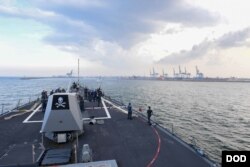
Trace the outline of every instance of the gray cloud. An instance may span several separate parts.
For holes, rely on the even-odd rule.
[[[245,40],[250,36],[250,28],[249,27],[242,30],[235,32],[230,32],[226,34],[223,35],[217,42],[219,47],[223,48],[234,47],[241,46],[245,44]]]
[[[203,9],[198,8],[179,0],[141,0],[133,1],[135,0],[122,1],[110,0],[104,1],[98,0],[88,1],[84,0],[80,1],[72,0],[65,1],[59,0],[40,0],[36,1],[29,1],[30,4],[34,6],[36,10],[29,10],[14,8],[10,8],[7,10],[0,9],[0,13],[18,17],[28,18],[32,18],[38,21],[41,21],[54,28],[55,33],[59,32],[59,34],[53,34],[45,40],[52,43],[57,42],[59,35],[61,41],[67,43],[71,40],[67,37],[81,37],[81,41],[89,40],[89,38],[97,38],[108,41],[117,43],[124,47],[129,47],[147,38],[147,34],[152,33],[160,29],[163,24],[168,22],[177,23],[187,26],[194,26],[198,27],[203,26],[210,26],[216,24],[218,21],[218,17]],[[97,32],[93,34],[88,27],[90,27]],[[78,26],[84,23],[86,27]],[[62,34],[66,34],[64,41]],[[69,23],[69,21],[73,22],[76,24]]]
[[[245,41],[250,37],[250,29],[249,27],[242,30],[234,32],[230,32],[225,34],[219,38],[213,41],[204,40],[204,41],[197,45],[194,45],[191,50],[184,50],[178,53],[174,53],[167,56],[158,61],[157,63],[168,64],[176,64],[185,63],[193,60],[199,58],[201,58],[206,55],[206,53],[213,49],[219,50],[222,49],[226,49],[231,47],[235,47],[246,46],[249,44]]]
[[[163,24],[167,22],[178,23],[188,26],[194,26],[198,27],[203,26],[210,26],[216,24],[218,21],[218,17],[205,10],[192,6],[180,0],[158,0],[154,1],[148,0],[140,0],[118,1],[114,0],[100,1],[96,0],[89,4],[85,0],[81,3],[74,0],[68,1],[62,1],[54,0],[49,2],[45,1],[39,1],[39,3],[35,3],[37,7],[43,10],[49,10],[76,21],[79,22],[83,21],[92,27],[94,27],[97,31],[96,37],[106,41],[115,42],[126,48],[131,46],[147,38],[147,34],[152,33],[160,29]],[[75,27],[75,32],[79,31],[79,29]],[[66,34],[72,32],[64,30]],[[85,36],[81,38],[85,41]],[[64,26],[58,25],[62,28]]]
[[[173,53],[165,57],[158,61],[158,63],[167,64],[178,64],[188,62],[197,58],[204,56],[205,52],[206,53],[215,46],[212,42],[206,40],[204,41],[198,45],[194,45],[191,50],[182,50],[182,51],[177,53]]]
[[[101,61],[105,65],[111,67],[122,66],[118,63],[110,63],[107,60],[119,62],[120,60],[128,66],[132,64],[133,58],[127,56],[132,52],[125,52],[123,57],[119,56],[121,49],[127,51],[140,42],[148,38],[150,34],[162,29],[166,23],[176,23],[184,26],[201,27],[214,25],[219,22],[219,17],[203,9],[192,6],[181,0],[129,0],[125,1],[107,0],[106,1],[100,0],[80,0],[82,1],[72,0],[65,1],[59,0],[39,0],[35,1],[29,0],[28,4],[32,7],[22,8],[10,6],[0,6],[0,14],[9,17],[18,17],[24,19],[33,19],[51,27],[53,32],[44,38],[44,42],[55,46],[65,51],[74,53],[92,61]],[[100,52],[95,50],[96,40],[105,41],[105,45],[112,45],[112,47],[103,47],[104,54],[100,54]],[[187,53],[183,51],[183,57],[187,57]],[[116,50],[111,52],[110,48]],[[117,51],[114,47],[118,47]],[[199,51],[197,50],[197,56]]]

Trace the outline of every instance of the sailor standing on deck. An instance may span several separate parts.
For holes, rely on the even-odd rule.
[[[152,111],[150,106],[148,106],[147,114],[148,120],[148,124],[151,125],[152,125],[151,122],[150,118],[151,118],[153,111]]]
[[[47,91],[43,90],[41,94],[42,110],[42,112],[45,112],[47,104],[48,96],[47,95]]]
[[[128,119],[132,120],[132,107],[131,103],[129,103],[127,108],[128,110]]]

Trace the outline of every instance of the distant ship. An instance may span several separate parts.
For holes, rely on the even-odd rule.
[[[21,77],[19,78],[23,80],[36,79],[40,79],[45,78],[47,77],[29,77],[23,76],[25,77]]]
[[[52,78],[60,78],[73,77],[73,70],[69,71],[71,72],[66,73],[66,75],[54,75],[50,77],[27,77],[29,76],[20,77],[20,79],[25,80],[33,79],[37,79]]]
[[[53,78],[66,78],[67,77],[72,78],[73,76],[73,70],[69,71],[71,72],[66,73],[66,75],[55,75],[51,77]]]

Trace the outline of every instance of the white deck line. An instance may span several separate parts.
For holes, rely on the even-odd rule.
[[[32,121],[22,122],[25,123],[42,123],[43,121],[44,120],[39,120],[37,121]]]
[[[100,120],[107,119],[111,119],[111,116],[107,108],[103,98],[101,99],[103,106],[103,107],[106,113],[107,117],[95,117],[95,120]],[[91,119],[89,118],[82,118],[83,121],[87,121]],[[101,106],[100,108],[102,108]]]
[[[109,117],[95,117],[95,120],[99,120],[110,119]],[[90,118],[83,118],[82,121],[86,121],[91,120]]]
[[[36,112],[38,112],[38,111],[41,107],[41,105],[39,105],[27,118],[22,122],[25,123],[42,123],[43,121],[44,120],[30,121],[29,120]],[[98,117],[94,119],[98,120],[109,119],[111,118],[111,116],[107,108],[103,98],[102,97],[102,101],[103,107],[106,113],[107,117]],[[90,120],[90,118],[84,118],[81,120],[85,121]]]
[[[103,98],[101,96],[101,100],[105,111],[108,118],[111,118],[111,116],[107,108]]]
[[[43,122],[43,120],[35,121],[29,121],[30,118],[37,112],[39,112],[37,111],[41,108],[42,104],[40,104],[27,118],[22,122],[25,123],[38,123]]]
[[[84,109],[88,110],[92,110],[95,109],[93,110],[105,108],[103,107],[93,107],[95,108],[91,107],[88,107]],[[106,107],[107,109],[111,107]]]
[[[116,108],[117,109],[121,111],[126,114],[128,113],[126,110],[122,109],[123,108],[116,105],[110,101],[103,98],[103,102],[104,101],[110,104]]]

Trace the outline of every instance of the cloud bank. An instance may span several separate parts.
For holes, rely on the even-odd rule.
[[[40,0],[36,1],[28,1],[32,8],[24,8],[8,6],[0,6],[0,11],[1,15],[16,17],[20,17],[26,19],[33,19],[51,26],[54,30],[54,32],[44,40],[56,45],[59,43],[65,43],[66,45],[74,43],[84,43],[96,38],[107,41],[117,43],[123,47],[130,47],[148,37],[148,34],[155,32],[161,28],[164,24],[169,22],[174,23],[179,23],[186,26],[194,26],[198,27],[214,25],[218,22],[217,16],[205,10],[198,8],[179,0],[158,0],[154,1],[148,0],[140,0],[136,1],[132,0],[124,1],[109,0],[105,1],[98,0],[88,1],[84,0],[80,1],[72,0],[65,1],[59,0]]]
[[[186,26],[195,26],[199,27],[217,24],[217,17],[207,11],[190,5],[181,0],[159,0],[155,1],[147,0],[143,0],[133,1],[135,0],[123,1],[110,0],[104,1],[83,1],[80,3],[77,1],[62,1],[55,0],[51,1],[40,1],[34,4],[38,8],[44,11],[52,11],[71,20],[80,24],[85,23],[97,33],[83,34],[83,28],[73,27],[75,34],[72,34],[72,29],[66,29],[63,19],[59,22],[53,25],[56,31],[63,32],[70,36],[81,35],[84,42],[90,38],[99,38],[99,39],[111,42],[115,42],[124,47],[130,47],[144,39],[147,38],[148,34],[155,32],[161,28],[164,24],[169,22],[174,23],[179,23]],[[69,38],[65,37],[65,42],[67,42]],[[85,32],[89,32],[88,28]],[[59,35],[54,35],[55,38]],[[52,36],[51,41],[53,42]]]
[[[157,63],[164,64],[177,64],[186,63],[195,59],[201,58],[207,54],[210,50],[220,50],[235,47],[247,46],[250,43],[246,40],[250,37],[250,27],[237,31],[227,33],[217,39],[213,40],[214,41],[209,41],[206,39],[198,45],[194,45],[191,50],[184,50],[180,52],[176,53],[173,53],[167,56],[166,56],[157,62]]]

